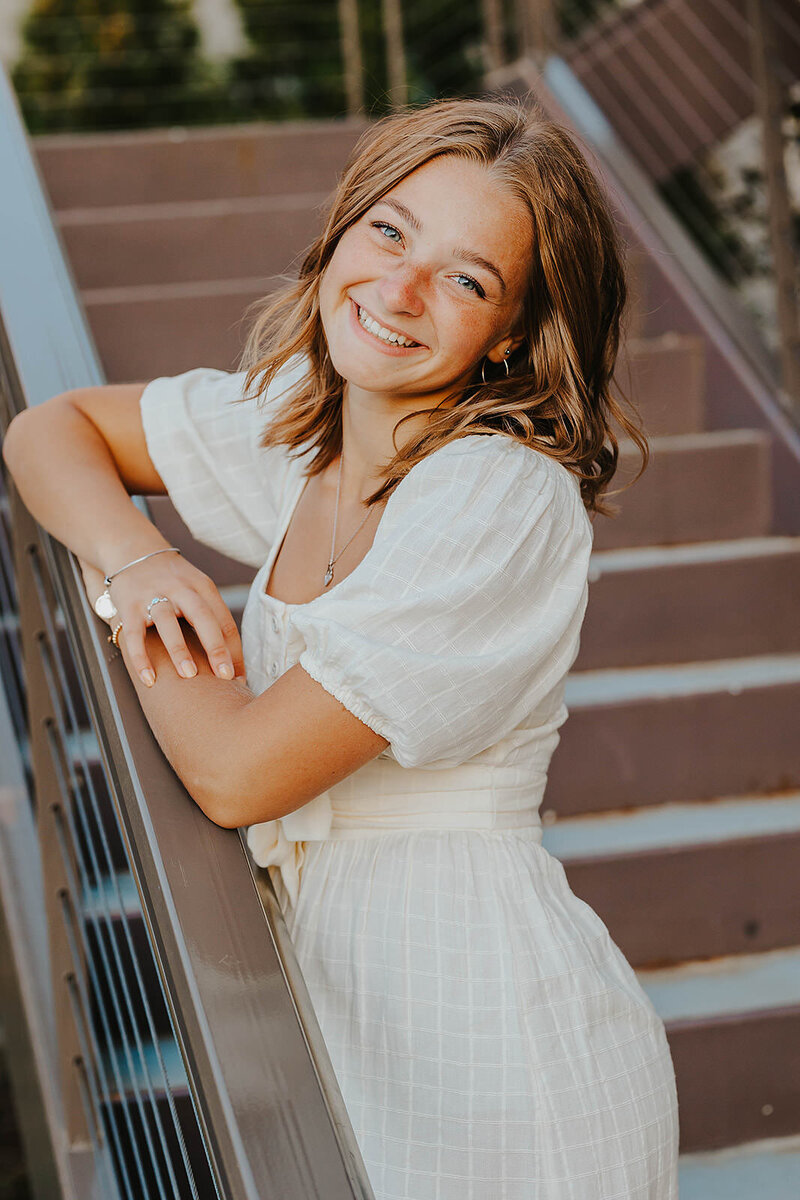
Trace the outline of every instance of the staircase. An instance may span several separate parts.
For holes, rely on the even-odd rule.
[[[796,876],[800,855],[800,621],[800,526],[787,518],[788,455],[758,417],[718,344],[712,344],[687,297],[670,293],[659,265],[627,228],[635,303],[617,376],[642,409],[654,459],[642,479],[620,497],[619,519],[597,518],[588,608],[579,657],[567,684],[570,715],[552,765],[543,814],[547,846],[565,862],[572,887],[601,914],[667,1023],[680,1088],[683,1200],[744,1197],[780,1200],[800,1194],[800,905]],[[35,139],[34,148],[109,381],[141,381],[203,365],[232,369],[243,340],[244,307],[272,288],[312,238],[321,204],[363,125],[344,122]],[[197,547],[190,550],[240,609],[251,572]],[[159,518],[170,539],[190,540],[167,502],[157,501]],[[638,457],[625,446],[621,475],[629,474]]]

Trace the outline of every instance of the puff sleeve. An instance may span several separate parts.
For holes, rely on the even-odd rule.
[[[305,643],[298,663],[357,717],[389,741],[393,757],[404,767],[457,765],[500,741],[541,706],[543,717],[576,655],[587,597],[592,528],[581,499],[577,479],[560,463],[503,435],[471,435],[444,446],[413,467],[388,500],[369,553],[342,582],[292,613],[291,621]]]
[[[265,398],[241,401],[246,373],[199,367],[175,376],[159,377],[146,384],[139,403],[147,449],[175,507],[196,540],[251,566],[260,566],[269,552],[288,475],[294,465],[284,446],[261,448],[258,442],[271,410],[304,375],[305,361],[299,357],[287,364],[271,383]]]

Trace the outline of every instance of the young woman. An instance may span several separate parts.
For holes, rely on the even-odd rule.
[[[595,514],[618,461],[612,420],[646,451],[646,443],[609,392],[626,295],[620,244],[605,200],[582,154],[566,131],[510,102],[447,101],[387,118],[366,131],[339,183],[324,226],[295,283],[257,314],[238,373],[200,367],[150,384],[71,390],[12,422],[6,458],[31,512],[81,557],[93,601],[111,574],[106,611],[154,734],[194,800],[220,826],[246,826],[253,860],[271,871],[377,1200],[669,1200],[676,1195],[676,1104],[672,1066],[662,1025],[600,919],[570,892],[562,867],[542,848],[538,809],[565,711],[564,680],[578,650]],[[198,539],[258,568],[243,619],[243,656],[234,621],[211,581],[191,566],[131,504],[129,493],[168,493]]]

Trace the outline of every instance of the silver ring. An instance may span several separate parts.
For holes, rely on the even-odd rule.
[[[157,604],[166,602],[169,603],[171,602],[168,597],[163,596],[159,597],[155,597],[147,604],[147,615],[149,619],[151,615],[151,609]]]

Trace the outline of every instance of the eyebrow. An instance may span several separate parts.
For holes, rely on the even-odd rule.
[[[482,268],[492,274],[498,282],[504,295],[506,291],[506,283],[499,269],[491,262],[472,250],[460,247],[456,247],[453,252],[457,258]],[[419,221],[412,211],[400,201],[387,197],[383,197],[380,202],[390,207],[402,217],[415,232],[422,233],[422,227]]]

